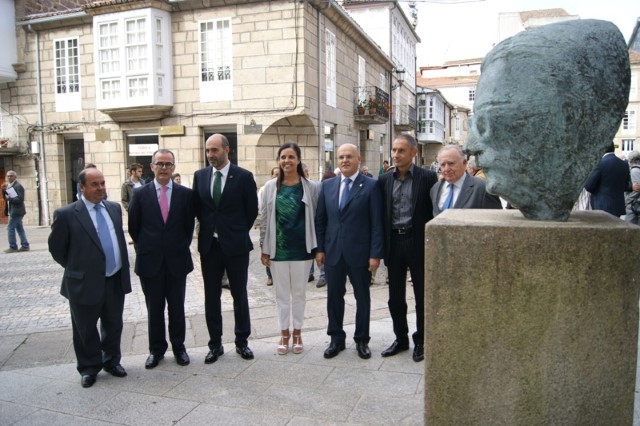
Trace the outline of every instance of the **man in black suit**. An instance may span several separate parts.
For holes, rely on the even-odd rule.
[[[376,186],[376,181],[359,173],[360,157],[356,145],[344,144],[337,149],[337,158],[341,175],[322,182],[316,211],[315,222],[318,246],[316,256],[318,266],[324,265],[328,291],[327,296],[328,324],[327,333],[331,338],[331,342],[324,352],[324,358],[332,358],[345,348],[346,333],[343,328],[346,282],[347,276],[352,284],[356,305],[356,320],[354,338],[358,355],[364,359],[370,358],[371,354],[368,344],[370,340],[369,330],[370,316],[370,290],[371,276],[377,269],[383,255],[382,208],[380,193]]]
[[[611,143],[606,152],[596,167],[591,174],[585,185],[585,189],[591,193],[591,201],[593,210],[603,210],[617,217],[619,217],[626,214],[625,199],[625,192],[631,191],[630,169],[627,163],[619,158],[614,154],[615,146]]]
[[[502,205],[498,196],[487,193],[484,180],[469,175],[466,171],[467,161],[460,145],[447,145],[440,149],[437,158],[443,179],[432,187],[430,194],[433,206],[433,213],[434,217],[449,208],[462,209],[501,209]]]
[[[105,193],[105,182],[103,174],[95,167],[80,171],[79,183],[83,198],[56,211],[48,240],[49,250],[54,260],[65,268],[62,281],[61,294],[69,300],[72,321],[73,341],[82,387],[89,387],[95,384],[97,373],[102,369],[117,377],[123,377],[128,374],[120,364],[121,356],[120,344],[123,325],[124,294],[131,292],[127,244],[124,237],[121,208],[119,204],[103,200]],[[99,319],[101,324],[101,333],[95,328]]]
[[[385,264],[388,268],[389,284],[389,299],[388,304],[393,323],[393,327],[396,338],[389,348],[382,352],[383,357],[393,356],[402,351],[409,349],[406,294],[406,276],[408,268],[411,274],[415,299],[416,321],[417,330],[412,336],[414,344],[413,360],[417,362],[424,360],[424,244],[425,224],[433,218],[430,190],[438,179],[434,171],[422,169],[412,163],[417,154],[417,142],[411,135],[400,135],[392,142],[392,159],[396,169],[391,173],[381,175],[378,180],[383,200],[383,218],[385,242]]]
[[[205,315],[210,338],[208,345],[210,349],[204,360],[208,364],[215,362],[225,352],[222,343],[222,334],[221,293],[223,272],[227,272],[234,308],[236,352],[244,359],[253,359],[253,354],[247,343],[251,330],[247,288],[249,253],[253,248],[249,232],[253,226],[258,213],[258,204],[256,183],[251,172],[229,162],[229,142],[223,134],[214,134],[207,139],[205,146],[207,158],[211,166],[197,171],[194,176],[193,186],[196,215],[200,223],[198,238],[198,249],[200,253],[205,294]]]
[[[151,168],[155,176],[154,181],[134,190],[129,206],[128,231],[135,245],[136,255],[135,272],[139,275],[146,302],[148,317],[149,354],[144,367],[150,369],[156,367],[168,348],[165,335],[165,300],[167,305],[169,321],[169,337],[176,362],[182,366],[188,365],[190,360],[185,348],[185,316],[184,307],[186,283],[186,277],[193,269],[190,247],[193,235],[195,216],[191,189],[173,183],[172,176],[175,166],[175,155],[167,149],[160,149],[153,154]]]

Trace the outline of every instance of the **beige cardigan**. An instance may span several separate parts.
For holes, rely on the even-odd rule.
[[[276,213],[277,177],[265,183],[261,191],[261,195],[259,200],[260,208],[260,244],[263,254],[268,254],[272,259],[276,253]],[[303,194],[302,201],[305,205],[305,239],[307,252],[311,253],[313,249],[317,247],[317,242],[315,230],[315,220],[314,220],[318,197],[318,185],[311,181],[301,178],[303,189]]]

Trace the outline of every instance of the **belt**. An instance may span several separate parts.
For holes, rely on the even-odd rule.
[[[392,233],[400,235],[403,235],[408,234],[412,232],[412,228],[410,227],[408,228],[403,228],[391,229]]]

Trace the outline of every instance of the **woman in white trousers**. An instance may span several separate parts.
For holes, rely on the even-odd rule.
[[[278,354],[283,355],[289,352],[290,327],[293,327],[293,339],[291,349],[296,355],[303,351],[301,332],[303,324],[306,299],[306,288],[307,280],[317,244],[314,217],[318,199],[317,186],[305,178],[301,162],[301,150],[295,142],[287,142],[280,147],[278,154],[279,176],[269,181],[264,185],[260,202],[260,242],[262,250],[261,260],[264,265],[270,267],[276,293],[276,304],[281,335],[277,350]]]

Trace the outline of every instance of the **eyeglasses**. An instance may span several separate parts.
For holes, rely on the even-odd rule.
[[[175,166],[175,164],[170,162],[158,162],[154,163],[154,165],[159,168],[171,168]]]

